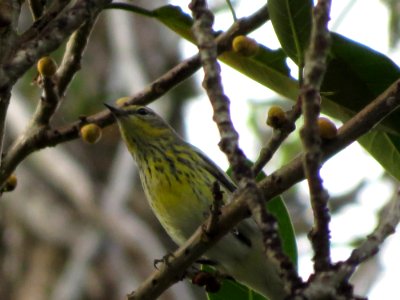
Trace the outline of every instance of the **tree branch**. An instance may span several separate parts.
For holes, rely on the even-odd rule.
[[[229,161],[233,171],[233,177],[239,181],[243,178],[253,178],[251,168],[247,165],[245,156],[238,144],[238,134],[233,125],[230,115],[230,99],[225,95],[221,81],[220,66],[217,60],[218,53],[217,46],[212,28],[214,17],[212,13],[207,7],[206,1],[202,0],[193,0],[189,6],[193,13],[193,16],[195,21],[192,28],[193,33],[195,37],[205,75],[204,74],[203,86],[206,91],[212,105],[214,113],[213,118],[217,125],[221,136],[219,144],[220,148],[226,155]]]
[[[278,128],[274,128],[273,131],[272,136],[266,145],[261,149],[260,154],[258,158],[254,164],[252,168],[255,175],[259,174],[264,166],[268,163],[283,142],[289,135],[292,132],[296,129],[295,122],[300,117],[301,113],[301,102],[299,98],[290,111],[286,112],[286,119],[282,125]]]
[[[367,238],[362,244],[353,251],[348,259],[343,264],[348,266],[344,268],[348,271],[345,278],[348,279],[353,274],[355,270],[359,265],[379,252],[380,247],[383,243],[387,237],[394,233],[397,226],[400,220],[400,193],[398,192],[395,198],[387,204],[382,215],[381,216],[377,227]]]
[[[89,38],[91,32],[95,23],[99,12],[96,12],[91,19],[87,20],[77,31],[73,33],[68,42],[66,48],[61,65],[57,71],[56,78],[57,76],[57,83],[58,93],[60,97],[62,97],[73,78],[76,73],[80,70],[82,57],[87,45]]]
[[[32,118],[32,123],[28,126],[40,126],[38,127],[48,126],[51,119],[57,108],[59,103],[59,99],[58,95],[56,91],[56,85],[54,81],[54,77],[43,76],[42,80],[43,90],[43,94],[39,102],[35,112]]]
[[[320,88],[326,69],[326,59],[328,54],[330,43],[330,35],[327,25],[329,19],[330,5],[330,1],[326,0],[320,0],[314,8],[313,19],[313,24],[311,33],[310,44],[305,57],[304,79],[304,83],[301,89],[302,109],[304,117],[304,126],[301,131],[301,136],[305,152],[304,159],[304,168],[309,187],[312,208],[314,215],[314,225],[309,235],[315,253],[314,260],[314,271],[325,270],[329,269],[331,265],[329,237],[330,239],[329,225],[330,217],[327,205],[329,197],[327,191],[323,188],[322,180],[319,173],[321,166],[322,151],[321,150],[321,141],[319,135],[318,119],[320,111]]]

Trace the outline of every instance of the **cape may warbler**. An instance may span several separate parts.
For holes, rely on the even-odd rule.
[[[122,108],[107,106],[117,120],[122,137],[128,149],[139,167],[142,185],[151,207],[160,222],[167,232],[176,243],[180,245],[185,242],[205,219],[209,213],[211,204],[213,200],[212,187],[214,182],[218,181],[225,198],[235,190],[235,186],[222,170],[213,163],[208,157],[195,147],[185,141],[159,116],[152,110],[146,107],[133,105]],[[286,294],[281,280],[273,264],[268,261],[263,251],[261,235],[253,220],[249,219],[240,223],[235,230],[224,237],[212,248],[206,254],[207,258],[217,263],[218,268],[272,300],[282,300]]]

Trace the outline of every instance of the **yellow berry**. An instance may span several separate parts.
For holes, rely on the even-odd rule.
[[[82,126],[80,130],[80,134],[82,139],[86,142],[90,144],[93,144],[98,142],[101,138],[102,134],[102,130],[98,125],[94,124],[87,124],[83,126]]]
[[[319,132],[321,138],[323,139],[327,139],[327,140],[335,138],[337,135],[337,129],[334,123],[330,120],[326,118],[322,117],[321,116],[318,120]]]
[[[122,97],[116,100],[115,102],[117,105],[118,106],[123,106],[127,101],[131,99],[131,97],[127,97],[129,96],[125,97]]]
[[[267,123],[267,125],[271,126],[273,128],[280,128],[286,121],[286,114],[283,109],[280,106],[274,105],[272,106],[271,106],[268,112]]]
[[[2,188],[2,192],[8,192],[12,191],[16,188],[17,184],[17,178],[15,174],[11,174],[7,179],[3,187]]]
[[[51,57],[47,56],[46,57],[42,57],[38,62],[37,65],[37,69],[40,74],[41,75],[45,77],[50,77],[54,75],[57,70],[57,65],[56,63]]]
[[[235,37],[232,42],[232,47],[233,51],[244,56],[253,56],[257,53],[259,46],[256,40],[250,38],[243,35],[238,35],[240,36]]]

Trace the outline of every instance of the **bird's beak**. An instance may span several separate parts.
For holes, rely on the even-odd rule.
[[[121,109],[117,107],[112,106],[108,104],[104,103],[104,104],[108,110],[109,109],[112,114],[117,119],[124,116],[128,116],[129,114],[130,113],[125,110]]]

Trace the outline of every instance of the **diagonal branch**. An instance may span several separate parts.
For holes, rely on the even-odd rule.
[[[207,8],[207,4],[205,0],[193,0],[189,6],[193,13],[194,22],[192,30],[195,37],[201,60],[204,72],[203,86],[206,91],[212,105],[214,113],[213,118],[217,124],[221,137],[219,145],[221,149],[226,155],[232,167],[234,178],[238,181],[243,178],[253,178],[251,169],[246,163],[246,158],[238,143],[239,136],[233,125],[230,115],[230,100],[224,92],[221,80],[221,68],[217,59],[218,53],[217,48],[217,44],[214,38],[214,32],[212,28],[214,17],[211,11]]]
[[[367,238],[360,246],[353,251],[348,259],[344,263],[343,269],[347,270],[346,275],[346,279],[350,277],[354,272],[356,268],[362,263],[376,254],[387,237],[394,233],[396,228],[400,221],[400,193],[398,192],[395,198],[386,205],[384,212],[381,216],[377,227]]]
[[[60,97],[63,96],[68,86],[72,80],[75,74],[80,70],[82,57],[87,45],[89,37],[97,18],[99,12],[96,12],[91,19],[88,19],[78,30],[73,33],[68,42],[66,48],[63,58],[62,62],[58,70],[56,75],[58,80],[57,84],[58,86],[58,93]]]

